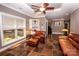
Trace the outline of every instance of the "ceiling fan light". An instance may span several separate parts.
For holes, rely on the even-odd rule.
[[[40,11],[45,11],[45,8],[41,7],[43,8],[40,8]]]
[[[62,9],[60,8],[56,9],[53,10],[55,11],[60,11]]]

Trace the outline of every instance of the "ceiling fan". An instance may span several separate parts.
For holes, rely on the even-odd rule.
[[[45,14],[46,14],[46,11],[49,10],[53,10],[55,8],[53,7],[49,7],[49,4],[47,3],[43,3],[42,6],[31,5],[34,10],[35,8],[35,12],[41,11],[42,12]]]

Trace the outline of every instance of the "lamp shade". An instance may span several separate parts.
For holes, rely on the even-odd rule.
[[[68,34],[68,29],[62,29],[63,32],[66,37]]]
[[[46,8],[42,7],[41,6],[40,11],[45,11],[45,9]]]
[[[62,29],[63,32],[68,32],[68,29]]]

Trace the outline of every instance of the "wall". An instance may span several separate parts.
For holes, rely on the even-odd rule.
[[[79,9],[78,9],[74,12],[73,12],[70,18],[71,19],[70,22],[70,32],[72,32],[78,34],[79,34]]]
[[[47,24],[48,26],[47,22],[48,22],[46,18],[42,17],[44,18],[40,18],[40,30],[43,31],[47,31],[47,26],[48,28]]]
[[[29,19],[29,29],[35,29],[32,27],[36,27],[37,30],[46,31],[46,24],[47,20],[43,17],[44,18],[31,19],[33,18]],[[37,21],[37,25],[35,24],[36,25],[32,24],[35,19]]]
[[[40,24],[39,19],[30,19],[29,22],[29,28],[33,30],[36,30],[34,29],[39,30],[40,30]]]
[[[52,21],[52,27],[51,25],[52,29],[52,34],[63,34],[62,31],[62,30],[64,27],[64,20],[60,19],[59,19],[55,21]]]
[[[30,17],[29,21],[28,19],[27,21],[28,25],[27,23],[28,27],[28,29],[26,30],[29,30],[30,28],[30,31],[33,25],[31,24],[33,20],[37,20],[39,24],[40,25],[35,25],[39,27],[38,28],[37,30],[40,30],[41,28],[41,31],[45,31],[46,27],[45,28],[46,22],[46,18],[44,17],[32,18]],[[33,30],[33,29],[32,28],[32,30]]]

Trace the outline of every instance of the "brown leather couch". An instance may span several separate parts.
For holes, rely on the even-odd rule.
[[[40,37],[39,42],[44,43],[45,43],[45,33],[41,31],[38,31],[36,34],[36,36]]]
[[[25,42],[27,42],[27,45],[34,47],[37,47],[39,42],[39,40],[35,38],[31,38]]]
[[[38,47],[39,42],[44,43],[45,43],[45,33],[41,31],[37,31],[36,34],[32,35],[27,41],[27,45],[36,47],[37,45]]]
[[[64,55],[71,56],[79,56],[79,35],[77,34],[73,34],[73,33],[69,35],[68,36],[63,38],[59,38],[60,45],[63,51]]]

